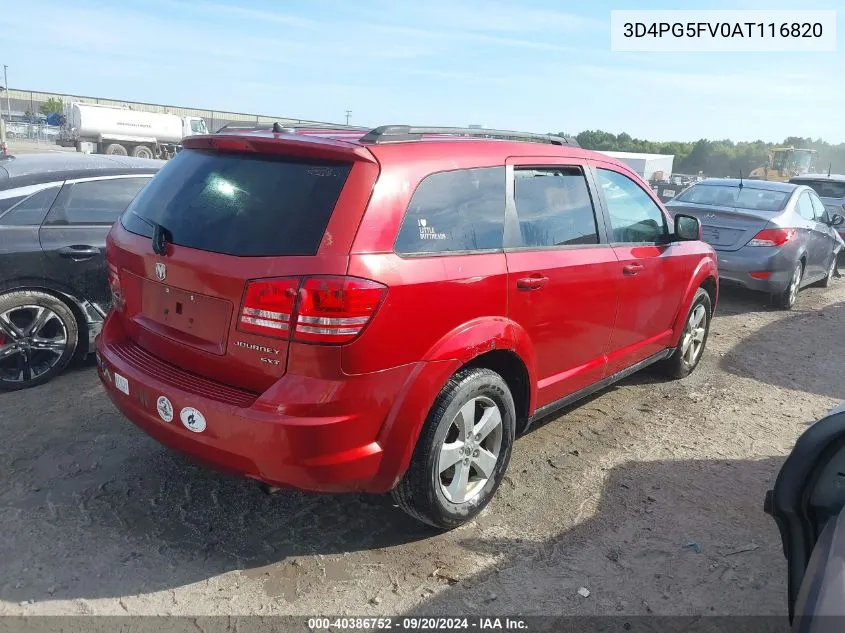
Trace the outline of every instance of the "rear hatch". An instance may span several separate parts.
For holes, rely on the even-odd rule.
[[[367,151],[352,145],[324,140],[245,139],[229,136],[194,139],[158,173],[131,205],[109,235],[107,254],[111,281],[122,308],[116,310],[128,337],[144,350],[187,371],[243,389],[261,392],[285,373],[293,312],[312,275],[338,280],[346,273],[349,248],[379,169]]]
[[[698,185],[688,190],[666,206],[671,214],[684,213],[698,218],[702,225],[702,238],[717,250],[734,251],[744,246],[775,217],[779,215],[788,198],[788,192],[772,191],[746,187],[742,188],[707,185]],[[715,204],[723,199],[726,204]]]

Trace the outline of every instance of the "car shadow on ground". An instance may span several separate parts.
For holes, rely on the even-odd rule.
[[[786,566],[775,522],[762,511],[763,500],[782,463],[781,457],[757,460],[695,460],[631,462],[614,467],[607,473],[596,509],[588,519],[548,540],[534,541],[529,534],[463,538],[459,543],[465,550],[500,556],[494,565],[477,574],[456,579],[412,610],[410,615],[598,615],[639,614],[693,615],[744,614],[786,616]],[[590,591],[587,597],[578,594],[582,587]],[[577,459],[568,468],[578,469]],[[570,473],[572,481],[578,478],[577,472]]]
[[[839,399],[845,398],[845,303],[837,303],[815,310],[802,311],[799,305],[787,316],[751,332],[732,348],[719,362],[719,367],[727,373],[748,378],[771,385]],[[771,353],[767,355],[753,354],[751,350],[770,349]],[[801,340],[807,341],[807,345],[800,345]]]

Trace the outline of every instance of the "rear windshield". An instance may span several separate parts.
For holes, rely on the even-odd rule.
[[[758,189],[748,186],[709,185],[699,184],[688,189],[677,197],[676,201],[705,205],[730,207],[740,209],[775,211],[783,209],[791,192],[774,191],[763,189]]]
[[[166,164],[128,208],[121,219],[122,225],[131,232],[152,238],[153,228],[145,219],[161,225],[170,232],[174,244],[207,251],[238,256],[287,256],[316,254],[334,208],[351,168],[348,163],[221,153],[197,150],[184,150]]]
[[[819,197],[826,198],[842,199],[845,198],[845,182],[829,181],[821,180],[817,181],[799,180],[795,183],[808,186],[815,190]]]

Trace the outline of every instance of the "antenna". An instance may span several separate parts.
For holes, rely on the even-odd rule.
[[[828,177],[832,176],[831,175],[832,167],[832,163],[833,162],[829,163]]]
[[[739,178],[740,182],[739,184],[739,188],[741,188],[745,185],[743,185],[743,180],[742,171],[740,168],[739,173]]]

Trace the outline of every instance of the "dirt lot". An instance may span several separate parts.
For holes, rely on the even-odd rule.
[[[702,364],[692,378],[668,383],[641,373],[538,427],[517,442],[509,473],[496,499],[478,520],[449,534],[436,534],[412,522],[383,497],[264,494],[253,484],[210,472],[159,446],[120,416],[102,394],[92,365],[81,367],[42,388],[0,396],[0,474],[0,614],[306,614],[323,613],[646,614],[785,614],[785,564],[774,522],[762,512],[764,494],[799,432],[843,398],[842,344],[845,339],[845,282],[828,289],[805,290],[791,314],[769,310],[762,299],[725,291]]]

